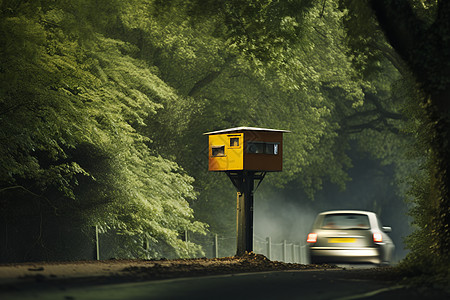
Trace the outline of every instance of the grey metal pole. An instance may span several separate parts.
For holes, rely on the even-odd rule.
[[[286,256],[287,244],[285,239],[283,242],[283,251],[282,249],[283,256],[282,258],[283,262],[286,262]]]
[[[240,192],[237,193],[237,252],[237,256],[243,255],[245,252],[249,252],[253,251],[253,200],[254,178],[254,172],[243,172],[242,177],[242,193]]]
[[[245,229],[244,222],[245,218],[244,209],[244,194],[240,192],[237,192],[237,218],[236,223],[237,221],[236,230],[236,244],[237,242],[236,250],[236,254],[237,256],[241,255],[245,252],[244,247],[245,243],[244,234]]]
[[[247,171],[228,171],[227,174],[230,179],[237,190],[237,220],[236,218],[237,226],[237,248],[236,255],[240,256],[247,252],[253,251],[253,206],[254,202],[253,198],[254,188],[254,180],[259,180],[258,186],[261,183],[265,176],[266,172],[262,172],[259,174],[255,171]]]

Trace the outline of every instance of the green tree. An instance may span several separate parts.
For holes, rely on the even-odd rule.
[[[422,99],[421,105],[427,117],[419,119],[422,123],[423,128],[421,138],[427,149],[429,160],[427,168],[429,175],[428,189],[418,199],[417,203],[419,207],[414,215],[419,219],[419,224],[426,232],[427,238],[422,238],[422,242],[435,254],[437,259],[442,259],[448,263],[450,244],[450,211],[448,177],[450,164],[448,143],[450,130],[448,99],[450,83],[449,71],[450,65],[450,46],[449,42],[450,18],[450,3],[446,1],[429,1],[425,2],[413,1],[371,1],[372,8],[391,45],[407,64],[418,84],[418,91]],[[427,215],[426,219],[420,216]]]
[[[106,9],[88,1],[52,1],[32,2],[12,1],[2,3],[0,30],[2,34],[0,73],[1,80],[0,109],[1,119],[0,176],[3,214],[10,218],[28,204],[14,199],[34,200],[49,208],[45,213],[62,216],[74,215],[84,219],[85,226],[98,225],[104,230],[114,229],[136,241],[149,239],[154,246],[149,253],[138,247],[127,255],[156,257],[162,255],[161,249],[170,249],[175,255],[184,257],[199,252],[200,248],[180,240],[179,232],[186,230],[204,232],[204,224],[193,221],[193,212],[186,200],[197,197],[192,185],[193,181],[175,162],[161,157],[157,150],[152,149],[147,138],[140,133],[146,125],[144,119],[156,116],[161,102],[178,97],[175,91],[169,87],[142,61],[134,58],[137,48],[128,43],[104,36],[109,27],[107,10],[98,15],[93,12]]]

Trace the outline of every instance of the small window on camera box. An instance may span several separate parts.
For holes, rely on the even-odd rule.
[[[230,147],[237,147],[241,146],[239,144],[239,137],[230,137]]]
[[[248,142],[247,147],[247,153],[258,154],[263,154],[265,151],[265,143],[261,142]]]
[[[279,151],[279,144],[277,143],[266,143],[265,145],[265,149],[264,153],[267,154],[277,155]]]
[[[225,156],[225,146],[211,146],[211,156],[214,157],[218,157]]]

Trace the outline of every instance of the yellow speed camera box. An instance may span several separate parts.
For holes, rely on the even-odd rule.
[[[247,127],[237,127],[223,130],[205,133],[209,138],[208,157],[209,155],[209,171],[236,171],[240,170],[259,171],[282,171],[282,165],[283,133],[290,131],[261,128]]]

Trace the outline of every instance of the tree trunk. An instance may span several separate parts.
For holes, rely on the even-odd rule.
[[[433,166],[431,170],[432,194],[435,199],[431,199],[435,216],[430,222],[432,239],[431,243],[434,252],[444,258],[449,258],[450,240],[450,197],[449,193],[450,137],[450,1],[444,0],[438,1],[436,18],[432,24],[426,24],[416,16],[408,0],[370,0],[370,3],[379,23],[391,45],[403,59],[411,70],[418,84],[424,95],[424,105],[428,119],[429,136],[429,144]]]

